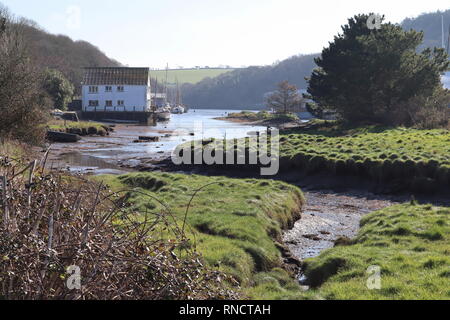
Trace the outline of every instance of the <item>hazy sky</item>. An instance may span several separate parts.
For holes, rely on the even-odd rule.
[[[146,66],[162,68],[168,62],[171,67],[184,66],[182,67],[229,65],[235,66],[264,65],[301,53],[313,53],[321,51],[346,22],[347,18],[355,14],[372,12],[385,14],[388,21],[399,22],[408,17],[413,17],[425,12],[449,9],[449,0],[406,1],[384,0],[306,0],[122,0],[0,0],[5,5],[15,14],[32,19],[51,33],[65,34],[74,39],[85,39],[97,46],[109,56],[131,66]]]

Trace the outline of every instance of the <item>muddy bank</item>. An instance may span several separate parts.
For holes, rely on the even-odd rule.
[[[210,138],[222,139],[226,137],[240,139],[248,136],[250,132],[260,131],[266,129],[265,127],[241,125],[215,120],[218,116],[226,116],[227,110],[190,110],[188,114],[172,115],[171,120],[165,123],[158,123],[156,127],[132,125],[115,125],[114,130],[108,137],[84,137],[78,144],[56,143],[51,146],[50,162],[57,168],[77,167],[77,171],[87,173],[99,171],[103,174],[103,169],[109,169],[110,164],[126,170],[157,170],[162,160],[170,157],[172,151],[179,145],[188,141]],[[94,166],[86,166],[80,163],[80,158],[84,164],[87,158]],[[100,158],[103,162],[94,163],[93,158]],[[149,138],[144,141],[138,137],[144,137]]]
[[[295,257],[302,261],[308,258],[316,257],[324,250],[334,247],[336,240],[341,239],[350,239],[356,236],[359,229],[361,218],[368,213],[388,207],[395,204],[405,202],[405,197],[382,196],[366,192],[359,192],[355,191],[340,193],[329,190],[304,192],[307,202],[301,219],[295,224],[294,228],[284,233],[283,240]]]
[[[254,126],[273,127],[277,128],[281,130],[291,129],[295,129],[303,127],[303,123],[299,121],[290,121],[286,122],[285,120],[276,119],[270,120],[261,120],[253,121],[243,117],[219,117],[214,119],[216,120],[225,121],[233,123],[237,123],[245,125]]]

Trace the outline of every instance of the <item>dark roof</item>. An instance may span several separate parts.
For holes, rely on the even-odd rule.
[[[83,83],[85,85],[148,85],[149,81],[149,68],[143,68],[109,67],[107,68],[85,68],[85,73]]]

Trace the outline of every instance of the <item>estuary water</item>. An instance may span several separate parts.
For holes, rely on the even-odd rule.
[[[143,163],[151,163],[168,157],[177,146],[188,141],[212,138],[221,139],[225,138],[229,139],[246,137],[253,132],[266,130],[266,127],[248,125],[219,120],[214,118],[225,117],[230,113],[240,111],[232,110],[198,110],[190,110],[187,114],[172,115],[171,120],[164,123],[159,123],[155,126],[121,125],[116,125],[113,132],[107,137],[84,137],[78,144],[56,143],[51,146],[51,160],[48,164],[55,167],[66,168],[70,171],[95,174],[119,174],[127,171],[127,167],[135,167]],[[136,142],[140,136],[151,137],[159,137],[159,142]]]

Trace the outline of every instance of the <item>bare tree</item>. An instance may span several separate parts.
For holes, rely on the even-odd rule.
[[[23,26],[20,22],[15,20],[4,7],[0,7],[0,139],[13,138],[27,141],[28,142],[37,142],[43,136],[43,130],[41,124],[45,123],[44,110],[45,100],[45,96],[41,87],[42,82],[39,74],[30,62],[22,36]]]
[[[267,98],[267,104],[270,109],[274,109],[278,113],[282,113],[286,114],[293,111],[298,108],[302,100],[302,98],[298,92],[298,88],[294,85],[290,85],[288,81],[284,81],[278,84],[278,89],[272,94]]]

